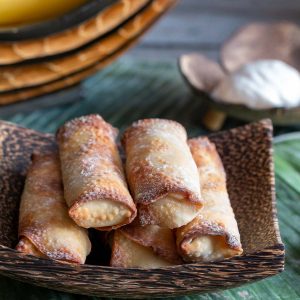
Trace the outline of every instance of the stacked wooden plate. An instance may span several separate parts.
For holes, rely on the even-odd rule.
[[[65,16],[60,20],[53,20],[17,29],[4,30],[0,31],[0,106],[14,103],[34,98],[46,94],[53,93],[59,90],[75,85],[88,76],[110,64],[137,42],[150,26],[174,4],[176,0],[97,0],[89,2],[79,9],[81,13],[77,15],[77,23],[73,21],[74,17]],[[63,31],[58,30],[63,27]]]

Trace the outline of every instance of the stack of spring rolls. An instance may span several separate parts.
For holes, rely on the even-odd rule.
[[[160,119],[146,119],[135,122],[124,133],[122,139],[126,160],[123,167],[116,141],[119,132],[98,115],[88,115],[68,122],[57,131],[58,153],[33,154],[21,200],[19,222],[19,242],[16,249],[25,253],[66,263],[84,263],[91,250],[91,245],[88,235],[87,228],[95,228],[102,231],[109,231],[108,238],[111,248],[111,256],[110,265],[116,267],[132,267],[153,268],[169,266],[189,262],[213,261],[240,255],[242,250],[238,228],[226,188],[226,175],[220,158],[214,145],[206,138],[198,138],[187,141],[187,135],[185,129],[175,121]]]

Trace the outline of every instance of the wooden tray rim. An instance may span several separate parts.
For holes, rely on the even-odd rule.
[[[150,282],[157,276],[169,276],[173,281],[183,276],[197,276],[199,280],[203,278],[212,280],[215,274],[223,268],[229,267],[237,270],[237,281],[227,287],[234,287],[250,281],[247,277],[247,273],[254,271],[245,270],[242,277],[239,267],[242,266],[246,268],[249,261],[259,266],[262,262],[267,264],[265,273],[257,273],[257,278],[251,278],[251,282],[270,276],[274,275],[284,270],[285,249],[280,236],[277,214],[275,194],[275,190],[273,187],[272,194],[273,226],[275,230],[276,242],[274,245],[266,247],[258,251],[229,259],[215,262],[186,264],[182,265],[151,269],[131,268],[119,268],[106,266],[63,264],[58,262],[45,259],[41,259],[30,255],[25,255],[13,249],[0,244],[0,274],[26,282],[26,277],[15,277],[11,269],[12,265],[6,262],[6,257],[14,261],[16,266],[20,269],[29,267],[34,274],[40,271],[60,272],[64,276],[75,272],[79,275],[93,275],[90,277],[99,280],[108,276],[118,278],[114,280],[125,280],[133,285],[118,292],[114,291],[109,291],[106,286],[97,285],[98,291],[90,293],[87,295],[123,297],[135,297],[147,296],[156,297],[163,295],[161,291],[152,290],[148,288],[146,292],[141,289],[139,293],[135,292],[138,288],[133,284],[134,277],[139,278],[146,278]],[[166,291],[164,295],[174,296],[192,294],[198,292],[205,292],[211,289],[205,290],[205,286],[198,286],[188,287],[173,287],[172,292]],[[36,131],[10,122],[0,121],[0,130],[2,126],[15,127],[41,137],[48,139],[50,143],[53,143],[53,135]],[[245,126],[254,126],[259,124],[268,130],[267,135],[272,143],[272,122],[268,119]],[[48,287],[46,283],[36,281],[31,283],[41,286]],[[63,287],[58,287],[57,290],[73,292]],[[80,284],[74,282],[75,288],[80,289]],[[208,274],[198,274],[198,272],[206,270]],[[274,171],[274,164],[272,158],[271,165],[272,171]],[[219,132],[211,135],[212,136],[220,135],[224,132]],[[222,289],[228,286],[220,287],[216,286],[216,289]],[[272,153],[272,149],[270,149],[270,156]]]

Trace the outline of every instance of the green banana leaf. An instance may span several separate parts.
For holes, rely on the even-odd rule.
[[[148,117],[159,117],[177,120],[187,128],[190,136],[207,133],[201,126],[201,115],[204,109],[201,99],[195,98],[186,87],[177,70],[176,64],[164,63],[136,63],[131,60],[122,60],[84,82],[82,89],[83,97],[74,103],[16,114],[2,119],[17,123],[27,127],[46,132],[53,132],[65,121],[80,115],[92,113],[98,113],[117,127],[123,129],[136,119]],[[182,297],[176,299],[217,299],[300,299],[300,133],[277,137],[274,144],[275,153],[276,187],[279,222],[282,237],[286,247],[286,267],[283,273],[256,283],[246,285],[234,289],[192,296]],[[0,300],[20,299],[33,300],[39,299],[48,300],[72,300],[95,299],[97,298],[69,294],[46,289],[19,282],[0,276]],[[296,130],[300,131],[300,127],[290,127],[288,128],[276,128],[275,132],[280,134]],[[235,127],[244,123],[231,119],[225,123],[225,128]]]

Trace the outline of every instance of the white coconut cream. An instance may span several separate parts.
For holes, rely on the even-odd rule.
[[[300,105],[300,74],[296,69],[281,61],[277,60],[259,60],[248,64],[247,64],[238,70],[224,77],[224,78],[212,92],[212,96],[215,100],[235,104],[242,104],[253,109],[263,109],[283,107],[288,108],[295,107]]]

